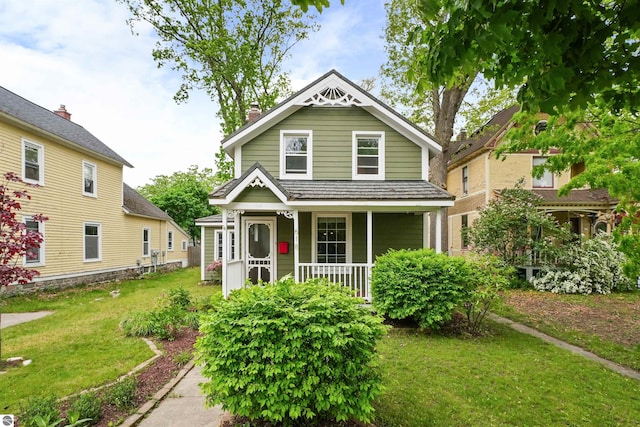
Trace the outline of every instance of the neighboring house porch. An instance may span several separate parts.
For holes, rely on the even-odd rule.
[[[376,257],[392,249],[418,249],[428,246],[429,212],[436,212],[436,231],[441,229],[441,208],[453,205],[453,196],[426,181],[277,180],[259,164],[255,164],[240,177],[225,184],[211,194],[211,203],[222,207],[222,215],[198,220],[197,224],[203,226],[203,237],[216,239],[213,246],[203,242],[203,247],[215,247],[214,258],[222,259],[222,282],[224,296],[243,286],[248,279],[252,283],[273,281],[289,274],[299,282],[312,278],[324,277],[350,288],[356,296],[371,301],[370,276]]]

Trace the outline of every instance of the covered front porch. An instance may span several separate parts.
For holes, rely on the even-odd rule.
[[[429,211],[436,211],[436,230],[440,229],[441,209],[422,209],[411,212],[344,210],[279,210],[275,211],[223,209],[221,217],[222,281],[224,295],[228,296],[232,290],[241,288],[247,283],[270,282],[290,274],[298,283],[315,278],[324,278],[349,288],[355,296],[371,301],[370,275],[376,257],[391,249],[428,247]],[[442,251],[438,245],[435,251]]]

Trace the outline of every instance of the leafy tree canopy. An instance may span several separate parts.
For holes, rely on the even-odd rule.
[[[422,81],[447,86],[454,85],[471,72],[477,70],[500,86],[522,86],[519,96],[525,110],[553,112],[561,112],[566,108],[586,107],[596,96],[600,96],[615,109],[630,108],[636,112],[640,99],[640,3],[636,1],[587,2],[578,0],[554,1],[550,0],[530,1],[510,0],[500,1],[420,0],[419,8],[423,22],[428,23],[417,27],[413,35],[428,48],[414,60],[415,78],[420,86]],[[448,16],[446,20],[434,21],[435,16]]]
[[[217,213],[217,209],[209,204],[208,194],[218,184],[212,169],[206,168],[200,170],[194,165],[185,172],[176,172],[169,176],[165,175],[159,175],[154,178],[151,183],[137,189],[145,197],[173,218],[180,227],[187,231],[194,240],[200,238],[200,230],[195,224],[195,219],[211,215]]]

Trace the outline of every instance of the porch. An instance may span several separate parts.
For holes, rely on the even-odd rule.
[[[326,278],[331,282],[341,284],[351,290],[354,296],[371,302],[371,273],[375,258],[390,249],[416,249],[428,246],[429,214],[423,209],[415,212],[373,211],[311,211],[288,210],[275,211],[223,210],[217,243],[221,253],[223,294],[227,297],[232,290],[242,288],[247,283],[269,282],[291,274],[297,283],[316,278]],[[441,209],[436,211],[436,230],[440,230]],[[442,251],[438,244],[435,251]],[[440,242],[440,235],[435,240]]]

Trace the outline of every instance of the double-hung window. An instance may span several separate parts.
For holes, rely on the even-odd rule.
[[[173,251],[174,249],[174,235],[173,230],[168,230],[167,233],[167,250],[169,251]]]
[[[142,233],[142,251],[143,257],[147,257],[150,256],[150,230],[147,228],[143,228]]]
[[[39,245],[27,246],[26,249],[26,253],[24,259],[24,264],[27,266],[39,266],[44,265],[44,224],[34,220],[34,218],[30,216],[25,216],[24,220],[26,227],[26,233],[41,233],[43,240]]]
[[[354,131],[352,135],[353,153],[353,179],[384,179],[385,175],[385,143],[384,132],[376,132]]]
[[[222,259],[223,239],[222,230],[215,230],[215,247],[214,260]],[[227,258],[229,260],[235,260],[235,232],[229,230],[227,236],[228,238],[227,243],[228,247]]]
[[[41,145],[27,140],[23,140],[23,165],[22,175],[24,181],[33,184],[44,185],[44,147]]]
[[[85,161],[82,162],[83,168],[83,193],[84,195],[96,197],[97,195],[96,180],[97,182],[97,168],[95,164]]]
[[[350,262],[350,248],[349,229],[350,217],[345,215],[329,214],[320,214],[316,216],[314,224],[315,244],[315,254],[316,262],[322,264],[342,264]]]
[[[281,142],[280,175],[281,179],[312,179],[312,131],[308,130],[281,130],[280,134]]]
[[[469,175],[468,166],[464,166],[462,169],[462,191],[463,195],[467,195],[469,191]]]
[[[550,170],[545,170],[542,176],[538,178],[533,177],[532,186],[535,188],[554,188],[554,179],[553,174]],[[533,157],[533,166],[540,166],[545,164],[548,158],[544,157]]]
[[[101,225],[98,223],[84,223],[84,262],[97,261],[101,261]]]
[[[461,238],[462,248],[464,249],[468,248],[470,242],[469,233],[468,215],[466,214],[465,214],[461,216]]]

